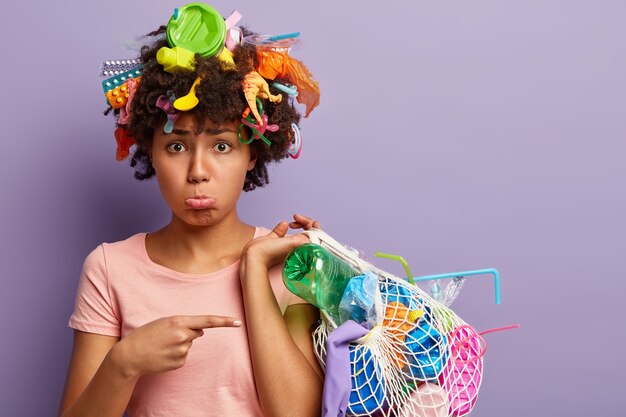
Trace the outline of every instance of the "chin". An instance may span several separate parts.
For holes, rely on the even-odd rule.
[[[188,209],[183,212],[175,213],[175,216],[179,218],[177,219],[189,226],[195,227],[199,227],[208,226],[215,224],[222,219],[214,209],[198,210],[190,210]]]

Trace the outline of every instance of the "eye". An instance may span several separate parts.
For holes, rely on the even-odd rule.
[[[174,153],[179,153],[185,150],[185,146],[181,143],[177,142],[173,142],[175,143],[172,143],[167,146],[167,150]]]
[[[228,153],[232,148],[233,147],[229,144],[224,142],[218,142],[214,147],[215,150],[219,153]]]

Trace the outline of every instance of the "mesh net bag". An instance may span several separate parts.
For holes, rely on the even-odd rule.
[[[377,268],[359,257],[357,253],[338,243],[325,233],[317,230],[306,232],[311,240],[351,265],[366,276],[373,277],[374,287],[369,292],[371,329],[363,336],[349,342],[348,346],[350,366],[350,392],[345,414],[349,416],[456,417],[468,415],[475,403],[480,386],[483,367],[482,357],[485,350],[485,342],[472,326],[468,325],[451,310],[417,286]],[[326,368],[327,344],[330,334],[339,327],[334,318],[322,309],[322,321],[313,333],[316,356],[322,367]]]

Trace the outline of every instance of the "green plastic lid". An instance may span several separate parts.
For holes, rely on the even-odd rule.
[[[166,33],[168,42],[171,47],[178,46],[203,56],[215,56],[223,49],[226,35],[226,25],[224,19],[220,13],[212,7],[206,4],[198,2],[193,2],[175,10],[167,25]]]

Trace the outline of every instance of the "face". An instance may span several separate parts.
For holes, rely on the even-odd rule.
[[[207,226],[236,215],[236,204],[241,193],[247,172],[254,167],[255,160],[251,154],[250,146],[241,143],[238,138],[237,130],[239,126],[239,122],[223,123],[218,126],[207,120],[200,134],[195,133],[200,129],[195,115],[183,113],[176,121],[173,131],[168,134],[164,133],[162,127],[155,129],[151,152],[151,158],[162,195],[176,217],[193,226]]]

